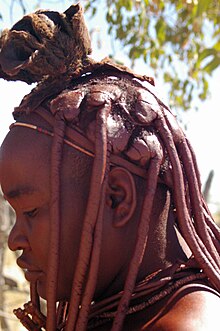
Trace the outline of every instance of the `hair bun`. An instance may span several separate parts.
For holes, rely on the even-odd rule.
[[[40,81],[46,76],[55,77],[66,73],[70,70],[74,71],[77,66],[91,53],[91,46],[88,31],[84,21],[82,7],[79,4],[70,6],[64,13],[59,13],[54,11],[40,10],[25,16],[19,21],[9,30],[4,30],[0,40],[0,77],[9,80],[22,80],[29,84]]]

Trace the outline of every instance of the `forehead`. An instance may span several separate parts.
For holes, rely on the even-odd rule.
[[[3,191],[13,190],[20,186],[24,191],[24,187],[31,184],[31,190],[34,184],[35,188],[43,185],[49,187],[51,164],[51,153],[53,138],[51,137],[28,128],[20,127],[14,127],[7,136],[0,149],[0,183],[2,186]],[[93,159],[70,147],[65,144],[64,145],[61,168],[62,172],[62,178],[66,183],[71,182],[73,187],[77,185],[77,188],[82,185],[84,181],[89,182],[90,175]],[[42,118],[31,116],[27,122],[31,124],[42,126],[51,130],[51,128],[46,126]]]
[[[1,147],[0,152],[0,160],[9,161],[12,159],[16,161],[23,158],[24,164],[29,162],[27,161],[36,162],[42,162],[45,164],[49,161],[48,157],[50,153],[49,152],[51,148],[51,141],[45,136],[41,135],[36,132],[29,129],[25,129],[16,127],[9,132],[4,141]]]
[[[50,140],[46,137],[43,136],[32,130],[27,128],[23,128],[15,127],[10,130],[3,143],[1,147],[1,155],[8,152],[13,151],[14,158],[18,154],[24,155],[29,153],[31,148],[33,157],[33,151],[43,153],[45,149],[46,155],[50,147]],[[48,126],[48,124],[36,114],[34,113],[29,115],[22,115],[20,121],[26,123],[43,126],[44,127]],[[15,153],[17,149],[18,153]]]
[[[2,145],[0,151],[0,182],[4,193],[8,194],[12,197],[18,189],[23,194],[29,194],[40,186],[42,182],[48,183],[49,179],[50,153],[50,141],[47,137],[39,136],[34,132],[18,128],[15,128],[9,132]]]

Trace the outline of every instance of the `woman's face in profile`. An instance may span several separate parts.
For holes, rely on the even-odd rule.
[[[6,138],[1,148],[0,161],[0,181],[4,195],[7,200],[16,212],[16,222],[10,234],[8,242],[10,250],[20,250],[21,254],[17,261],[18,265],[25,270],[25,276],[28,281],[33,281],[37,280],[37,289],[40,296],[46,299],[46,288],[48,268],[50,262],[49,257],[49,249],[50,245],[49,241],[51,229],[53,225],[53,219],[50,223],[50,159],[52,139],[48,137],[30,130],[22,128],[14,128]],[[67,299],[70,295],[73,275],[77,258],[85,209],[87,201],[86,183],[79,184],[79,179],[75,182],[74,173],[74,165],[71,166],[71,178],[61,170],[62,185],[61,206],[61,217],[60,254],[57,299]]]

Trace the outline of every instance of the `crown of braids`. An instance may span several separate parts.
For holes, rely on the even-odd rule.
[[[24,111],[28,112],[36,110],[37,105],[45,101],[43,113],[49,111],[54,120],[53,141],[51,155],[51,219],[53,223],[51,230],[47,290],[47,312],[46,327],[48,331],[62,330],[66,321],[65,331],[86,330],[91,305],[96,285],[102,239],[102,227],[105,190],[110,164],[110,155],[117,155],[138,166],[146,172],[145,193],[140,220],[137,231],[137,239],[124,288],[112,329],[114,331],[121,330],[125,316],[148,239],[148,233],[153,202],[159,177],[170,187],[177,216],[176,221],[182,235],[189,246],[198,265],[208,277],[211,284],[220,292],[220,264],[219,260],[220,246],[220,231],[212,219],[201,193],[201,185],[195,156],[189,143],[168,107],[163,104],[155,93],[150,84],[150,79],[144,84],[131,71],[106,61],[83,68],[80,78],[71,73],[67,73],[67,83],[53,90],[59,80],[53,77],[51,82],[43,80],[37,88],[15,111],[14,115],[17,120]],[[77,264],[74,276],[68,317],[65,304],[61,302],[57,310],[56,305],[57,277],[59,264],[60,200],[60,172],[64,139],[67,127],[71,127],[83,134],[91,141],[94,147],[94,158],[89,196],[85,214]],[[32,305],[25,308],[25,313],[21,310],[15,312],[29,330],[45,327],[45,320],[39,310],[39,302],[34,284],[32,284],[31,296]],[[37,76],[37,71],[31,69],[30,78]],[[30,319],[29,315],[33,305],[36,309]],[[5,69],[2,61],[4,57],[0,58],[1,67]],[[13,46],[10,42],[13,38],[8,41],[9,48]],[[50,17],[50,13],[45,16]]]

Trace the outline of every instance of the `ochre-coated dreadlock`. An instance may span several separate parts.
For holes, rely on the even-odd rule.
[[[74,70],[65,73],[61,78],[53,77],[50,86],[50,77],[40,85],[40,91],[44,91],[42,99],[37,101],[39,87],[16,109],[14,115],[17,122],[23,112],[36,112],[52,125],[53,132],[40,131],[53,137],[51,157],[51,219],[53,223],[50,240],[49,265],[47,292],[47,310],[46,327],[44,317],[39,310],[39,299],[36,293],[36,286],[32,283],[31,303],[26,306],[24,311],[20,309],[15,312],[29,331],[44,328],[49,331],[61,330],[70,331],[87,331],[96,284],[102,240],[102,227],[106,182],[111,164],[124,166],[133,173],[141,172],[146,179],[145,193],[135,246],[123,292],[120,298],[111,331],[120,331],[130,306],[131,296],[135,289],[137,276],[147,243],[153,203],[158,181],[165,183],[171,190],[177,217],[176,223],[183,237],[190,248],[197,265],[203,272],[198,274],[198,278],[207,277],[214,288],[220,292],[220,231],[212,219],[201,193],[201,185],[195,156],[189,143],[168,107],[159,99],[148,78],[144,84],[135,74],[107,61],[97,64],[87,61],[87,65],[75,75]],[[70,303],[62,302],[56,307],[57,276],[59,265],[60,207],[60,172],[64,142],[77,146],[94,157],[90,189],[87,207],[85,214],[77,264],[74,276]],[[167,289],[158,296],[155,301],[169,294],[171,290]],[[14,123],[24,127],[41,130],[39,128],[23,123]],[[26,73],[27,67],[22,63],[22,74]],[[184,283],[177,282],[173,285],[172,290]],[[1,53],[0,62],[4,63],[4,52]],[[170,277],[176,278],[171,267]],[[191,274],[187,281],[194,279]],[[50,88],[59,85],[56,90]],[[31,72],[36,74],[31,66]],[[55,84],[60,79],[59,84]]]

